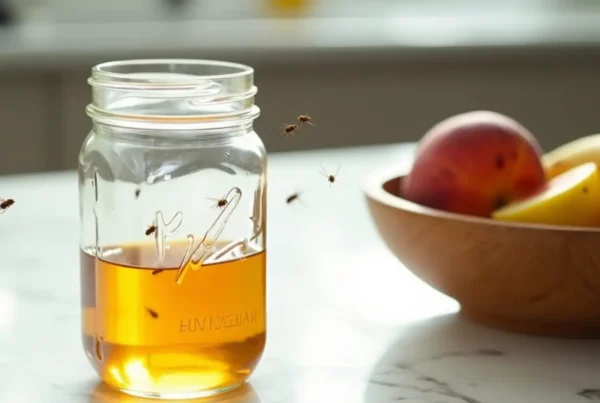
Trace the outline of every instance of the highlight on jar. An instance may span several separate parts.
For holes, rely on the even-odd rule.
[[[92,101],[87,110],[94,126],[84,141],[78,160],[80,211],[80,267],[82,311],[82,337],[85,354],[98,375],[111,387],[134,396],[172,399],[204,397],[232,390],[244,384],[258,365],[265,346],[266,332],[266,150],[259,136],[253,131],[253,122],[259,115],[259,109],[254,103],[253,69],[240,64],[201,60],[134,60],[105,63],[94,67],[89,82],[92,88]]]

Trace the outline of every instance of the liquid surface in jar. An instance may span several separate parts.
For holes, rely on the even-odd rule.
[[[164,271],[156,272],[156,250],[154,244],[125,245],[116,247],[104,248],[103,258],[96,259],[93,250],[81,250],[81,264],[83,343],[88,357],[101,377],[112,386],[144,395],[165,396],[169,394],[195,393],[229,388],[243,383],[257,365],[265,345],[265,271],[266,251],[246,251],[245,257],[206,264],[196,271],[189,270],[180,286],[174,281],[179,265],[187,247],[187,243],[172,243],[166,255]]]

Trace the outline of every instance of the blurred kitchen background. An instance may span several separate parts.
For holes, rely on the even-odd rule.
[[[91,125],[84,109],[91,97],[86,80],[93,65],[105,61],[136,58],[195,58],[228,60],[248,64],[256,68],[257,102],[263,111],[255,126],[270,151],[279,151],[417,141],[430,126],[449,115],[474,109],[492,109],[512,116],[533,131],[546,150],[576,137],[600,131],[600,1],[591,0],[110,0],[0,0],[0,174],[75,169],[78,150]],[[302,138],[285,139],[280,135],[282,123],[291,123],[299,113],[310,113],[318,127],[302,132]]]

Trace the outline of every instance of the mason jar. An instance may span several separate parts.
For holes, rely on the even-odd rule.
[[[254,103],[253,69],[240,64],[201,60],[134,60],[104,63],[93,68],[89,83],[92,88],[92,103],[86,108],[94,126],[83,144],[78,160],[80,206],[80,227],[82,329],[84,350],[90,362],[101,378],[116,389],[136,396],[173,399],[200,397],[227,391],[244,383],[256,366],[264,349],[266,329],[266,150],[252,126],[260,111]]]

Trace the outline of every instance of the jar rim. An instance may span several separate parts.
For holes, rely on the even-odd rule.
[[[134,59],[107,62],[94,66],[88,82],[92,87],[92,102],[87,109],[88,114],[92,119],[101,123],[153,128],[178,127],[200,128],[205,127],[215,128],[220,127],[244,125],[258,117],[259,109],[253,104],[257,89],[253,82],[254,69],[246,65],[232,62],[200,59]]]
[[[224,80],[253,75],[254,71],[252,67],[240,63],[203,59],[131,59],[106,62],[95,65],[92,69],[92,75],[87,82],[94,87],[117,87],[124,85],[130,89],[138,87],[141,89],[149,86],[156,87],[180,87],[193,86],[211,80]],[[183,73],[175,71],[168,71],[174,69],[165,69],[164,73],[169,74],[169,78],[152,79],[147,76],[141,76],[142,72],[122,72],[118,70],[136,66],[143,67],[154,66],[169,66],[231,69],[231,72],[213,74]],[[151,74],[156,75],[158,71]],[[177,74],[181,77],[176,78]],[[185,79],[181,78],[185,75]]]

